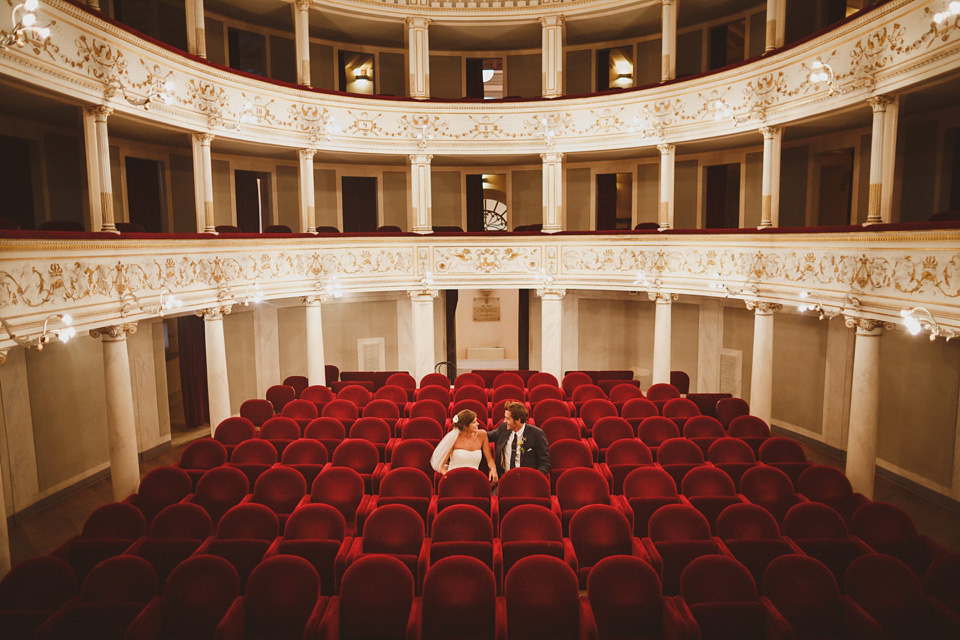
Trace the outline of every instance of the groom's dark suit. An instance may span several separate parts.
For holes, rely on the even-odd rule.
[[[523,431],[523,451],[520,456],[520,466],[533,468],[545,474],[549,474],[551,463],[546,436],[542,430],[530,424],[525,424]],[[488,438],[495,443],[494,459],[496,463],[498,475],[502,476],[505,471],[505,454],[509,457],[509,451],[504,451],[513,432],[509,428],[505,422],[501,422],[496,429],[488,433]]]

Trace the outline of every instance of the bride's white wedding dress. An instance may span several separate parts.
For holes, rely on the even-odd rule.
[[[462,467],[469,467],[474,469],[478,469],[482,458],[482,450],[479,449],[471,451],[462,449],[453,449],[451,452],[447,470]]]

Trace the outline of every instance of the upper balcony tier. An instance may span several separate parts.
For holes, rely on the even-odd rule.
[[[870,96],[907,92],[954,75],[960,66],[960,22],[955,18],[938,25],[933,18],[941,3],[922,0],[890,0],[851,17],[828,32],[755,59],[710,73],[653,86],[551,100],[442,101],[375,97],[313,89],[244,74],[160,44],[73,3],[55,0],[39,5],[39,24],[50,28],[50,37],[42,41],[31,35],[0,53],[0,75],[73,103],[106,106],[128,118],[170,129],[213,134],[222,139],[290,148],[318,148],[333,152],[384,155],[432,154],[462,157],[529,156],[545,153],[629,152],[653,146],[756,134],[759,127],[785,125],[861,107]],[[0,25],[10,34],[10,16],[4,14]]]

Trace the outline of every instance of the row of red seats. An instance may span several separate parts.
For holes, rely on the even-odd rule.
[[[141,509],[148,520],[164,506],[178,500],[198,504],[207,511],[215,525],[224,512],[243,501],[266,505],[277,515],[281,527],[290,514],[306,504],[323,503],[335,505],[344,517],[349,532],[363,531],[364,521],[378,505],[401,503],[417,511],[428,533],[438,512],[453,504],[470,504],[484,510],[496,534],[501,520],[511,508],[528,503],[551,509],[562,523],[565,532],[574,514],[587,505],[601,504],[614,507],[624,515],[634,536],[648,536],[648,523],[654,511],[665,505],[686,505],[700,512],[709,532],[719,531],[719,513],[729,505],[752,504],[767,510],[774,522],[784,523],[790,508],[814,500],[824,508],[844,514],[836,519],[853,521],[854,510],[868,501],[853,491],[843,474],[833,468],[813,466],[801,475],[801,484],[807,495],[797,494],[783,472],[771,467],[758,466],[744,473],[741,494],[735,491],[731,480],[717,468],[706,466],[689,471],[679,494],[674,478],[659,466],[640,466],[626,476],[623,495],[610,494],[606,478],[595,468],[570,468],[560,475],[553,495],[546,477],[531,469],[514,469],[502,478],[497,495],[492,495],[484,473],[470,469],[457,469],[444,476],[435,494],[429,475],[418,469],[401,467],[383,474],[377,495],[371,495],[359,473],[347,467],[323,467],[312,483],[309,495],[306,482],[296,469],[280,466],[267,469],[257,480],[252,494],[246,493],[251,485],[242,471],[232,467],[219,467],[205,473],[193,494],[186,474],[177,468],[161,468],[146,476],[139,492],[127,500]],[[888,521],[880,529],[895,531],[899,545],[908,545],[898,555],[920,569],[936,554],[936,546],[918,535],[907,517],[900,516],[898,522]],[[178,493],[169,489],[179,483]],[[881,547],[891,553],[894,546]]]
[[[621,624],[633,629],[638,617],[654,624],[650,630],[663,630],[662,624],[671,624],[692,634],[724,630],[738,637],[792,637],[834,625],[841,638],[868,628],[867,637],[877,637],[877,620],[892,637],[909,629],[911,637],[952,637],[958,630],[958,556],[941,555],[925,573],[925,585],[940,598],[923,597],[918,579],[900,560],[867,551],[851,561],[843,573],[844,598],[829,567],[792,549],[769,556],[759,579],[735,549],[763,550],[779,540],[757,536],[757,516],[767,514],[750,504],[731,507],[722,514],[730,521],[740,520],[741,537],[708,540],[694,510],[682,505],[662,507],[655,515],[651,537],[640,542],[626,534],[623,516],[611,507],[596,504],[576,514],[570,536],[553,549],[559,522],[547,508],[530,505],[518,507],[504,524],[505,537],[486,546],[487,534],[465,536],[463,519],[483,526],[483,516],[476,507],[461,505],[444,510],[450,521],[461,520],[449,535],[424,542],[417,515],[401,504],[378,508],[363,539],[337,541],[337,531],[332,536],[335,574],[325,580],[339,582],[339,598],[350,601],[359,589],[370,596],[364,600],[365,611],[380,614],[379,599],[392,594],[423,594],[418,615],[431,615],[432,571],[458,557],[455,589],[459,602],[478,571],[490,600],[499,593],[498,567],[504,576],[502,591],[508,602],[518,589],[515,575],[535,557],[540,583],[522,583],[540,594],[560,584],[576,598],[578,589],[587,588],[590,606],[601,608],[597,625]],[[133,574],[150,575],[153,565],[130,557],[145,550],[140,540],[124,555],[97,563],[85,578],[82,595],[49,615],[75,588],[76,576],[59,558],[37,558],[18,567],[0,585],[0,620],[25,626],[46,620],[38,637],[64,637],[81,629],[121,627],[134,620],[127,637],[176,637],[182,623],[223,625],[219,616],[233,616],[222,637],[259,637],[254,629],[273,637],[296,637],[320,627],[320,637],[337,637],[343,621],[317,610],[324,578],[309,557],[293,559],[298,549],[283,544],[306,545],[332,538],[317,530],[311,539],[256,539],[256,525],[241,519],[268,524],[271,513],[255,504],[233,509],[215,538],[202,542],[195,553],[172,566],[161,596],[150,598],[157,592],[158,574],[140,582],[118,569],[134,567]],[[821,620],[801,615],[805,609],[778,611],[778,598],[795,594],[799,584],[809,608],[811,596],[842,603],[847,615],[833,614]],[[306,522],[336,521],[338,513],[330,507],[315,505],[301,512]],[[215,601],[222,610],[206,621],[195,619],[196,608]],[[634,607],[625,618],[609,614],[624,600]],[[570,604],[551,591],[549,602],[566,605],[558,613],[570,614]],[[774,621],[781,635],[763,635],[764,624]],[[273,628],[259,624],[271,618],[271,611],[284,619]],[[377,567],[355,585],[355,575],[368,565]],[[573,609],[588,617],[593,613],[582,599]],[[756,584],[762,584],[772,603],[757,599]],[[189,511],[190,505],[172,505],[163,515]],[[408,609],[402,605],[398,629],[402,632]],[[491,620],[460,619],[462,623],[491,625]],[[184,610],[178,609],[182,596],[195,600]],[[296,576],[294,583],[281,585],[283,576]],[[562,638],[552,626],[536,627]],[[406,575],[399,590],[392,577]],[[780,566],[796,567],[777,578]],[[717,573],[727,575],[717,592]],[[232,578],[221,583],[216,576],[222,572]],[[618,586],[598,589],[608,579]],[[113,607],[96,607],[100,597]],[[227,538],[231,526],[241,537]],[[866,615],[850,602],[850,598],[868,611]],[[44,592],[38,593],[38,578],[43,578]],[[395,637],[381,627],[379,637]],[[532,535],[539,525],[546,535]],[[397,614],[395,605],[382,612]],[[247,600],[235,598],[245,590]],[[188,570],[191,582],[181,576]]]

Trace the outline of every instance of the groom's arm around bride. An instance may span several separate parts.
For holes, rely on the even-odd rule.
[[[550,458],[546,436],[542,430],[532,425],[526,424],[527,416],[526,408],[520,403],[511,402],[506,404],[503,422],[495,429],[488,434],[495,447],[494,457],[500,476],[508,469],[518,466],[533,468],[545,474],[549,474],[550,466]],[[518,434],[515,452],[512,462],[510,459],[513,448],[514,433]]]

